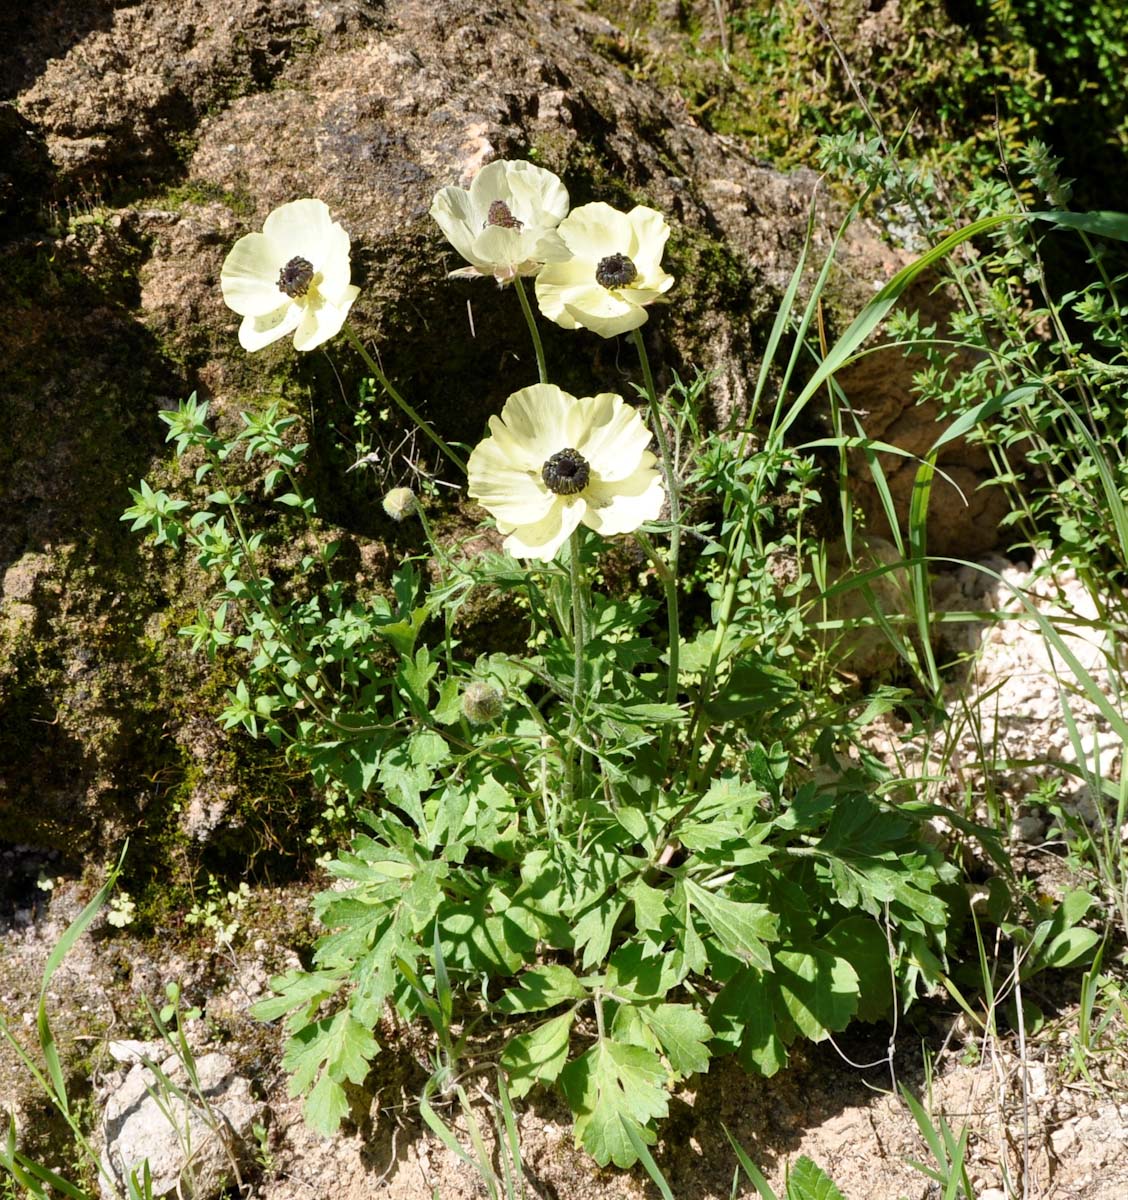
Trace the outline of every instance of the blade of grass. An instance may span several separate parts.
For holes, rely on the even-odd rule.
[[[932,608],[930,587],[926,563],[927,541],[927,515],[935,469],[934,455],[930,455],[917,469],[911,497],[908,528],[911,553],[908,568],[921,654],[933,695],[938,696],[942,689],[938,668],[932,649],[930,616]]]
[[[37,1026],[39,1039],[54,1093],[53,1099],[64,1116],[69,1116],[69,1103],[56,1043],[50,1027],[46,1002],[49,983],[64,959],[104,905],[120,874],[128,847],[128,841],[123,847],[117,863],[111,870],[104,885],[65,931],[47,959],[42,980],[37,1016]]]
[[[722,1126],[728,1139],[734,1150],[740,1165],[763,1200],[780,1200],[762,1174],[733,1136],[727,1127]]]
[[[675,1200],[667,1182],[646,1145],[628,1122],[620,1118],[625,1132],[645,1170],[659,1191],[664,1200]]]

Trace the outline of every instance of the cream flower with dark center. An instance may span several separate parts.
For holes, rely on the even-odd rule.
[[[631,259],[622,254],[612,254],[602,259],[597,265],[595,273],[596,283],[608,290],[619,287],[629,286],[638,276],[638,271]]]
[[[468,463],[468,491],[494,516],[499,530],[505,535],[505,548],[515,556],[550,561],[580,523],[606,536],[630,532],[658,516],[665,496],[654,456],[647,448],[652,436],[636,410],[612,393],[577,399],[552,384],[537,384],[510,395],[500,415],[489,419],[490,435],[473,450]]]
[[[350,283],[350,238],[341,225],[332,220],[328,207],[318,199],[302,199],[280,206],[267,217],[261,233],[251,233],[237,240],[223,264],[220,278],[224,301],[243,318],[238,337],[245,350],[256,351],[293,332],[297,350],[310,350],[330,339],[340,330],[359,289]]]
[[[566,252],[552,255],[536,279],[536,296],[543,314],[566,329],[587,328],[607,338],[640,327],[647,319],[646,306],[658,301],[675,281],[661,268],[661,259],[670,230],[660,212],[641,206],[623,214],[605,203],[592,203],[573,210],[557,227],[557,235]]]
[[[548,489],[558,495],[573,495],[582,491],[590,479],[590,469],[585,459],[573,449],[565,449],[553,455],[543,466],[541,470],[542,479]]]
[[[308,260],[299,256],[294,256],[280,271],[278,283],[279,290],[291,298],[298,298],[306,295],[312,282],[314,274],[313,266]]]
[[[435,195],[430,212],[453,247],[471,265],[450,273],[460,277],[492,276],[502,285],[521,275],[531,275],[540,270],[548,253],[559,253],[561,247],[553,232],[568,210],[569,200],[564,186],[555,174],[528,162],[499,160],[480,169],[468,188],[444,187]]]
[[[510,229],[518,229],[523,228],[523,223],[514,216],[504,200],[494,200],[490,205],[487,215],[486,227],[495,226]]]

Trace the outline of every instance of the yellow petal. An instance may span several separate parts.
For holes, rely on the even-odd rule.
[[[272,312],[261,316],[247,315],[242,321],[239,332],[239,340],[244,349],[254,352],[284,337],[297,328],[304,315],[303,308],[287,298],[285,303]]]
[[[598,263],[602,258],[617,253],[627,253],[631,245],[632,229],[626,215],[603,202],[595,202],[574,209],[558,227],[559,234],[575,256],[588,259]]]
[[[588,426],[582,441],[574,447],[586,459],[594,474],[604,481],[613,481],[627,478],[637,469],[653,436],[636,410],[626,404],[620,396],[603,392],[592,399]]]
[[[278,309],[282,302],[290,302],[278,286],[279,273],[287,260],[273,243],[261,233],[252,233],[238,239],[228,254],[221,270],[220,283],[225,303],[241,316],[264,316]]]
[[[524,447],[530,459],[538,470],[549,457],[561,450],[569,447],[569,414],[575,403],[575,398],[553,384],[535,384],[512,394],[504,406],[500,421]],[[491,421],[491,429],[496,433],[496,425]]]
[[[552,507],[542,519],[533,523],[520,525],[510,531],[504,543],[505,549],[515,557],[530,558],[549,562],[583,519],[587,506],[580,496],[569,497],[555,497]]]
[[[307,305],[301,321],[295,333],[294,344],[296,350],[304,352],[315,348],[335,336],[340,330],[347,316],[348,311],[359,292],[359,288],[349,287],[346,292],[344,304],[335,304],[322,297],[319,304]]]
[[[642,277],[647,278],[660,272],[660,261],[671,230],[662,214],[651,208],[637,205],[626,217],[630,230],[630,248],[623,251],[631,258]]]
[[[640,469],[626,479],[609,484],[594,481],[585,491],[589,501],[583,520],[588,527],[605,536],[632,532],[644,523],[655,519],[660,515],[665,493],[660,475],[648,466]]]
[[[352,293],[354,299],[359,290],[351,287],[350,246],[349,236],[339,224],[334,223],[326,233],[322,244],[320,258],[309,260],[321,275],[318,285],[320,292],[335,304],[345,303],[346,311],[353,299],[345,299]]]
[[[327,205],[322,200],[307,198],[285,204],[273,210],[264,221],[263,233],[275,246],[285,250],[285,262],[296,256],[304,257],[318,270],[326,256],[326,248],[334,228],[341,229],[333,221]]]
[[[581,296],[581,303],[564,303],[565,312],[578,324],[606,338],[612,337],[639,327],[647,321],[648,315],[644,307],[633,305],[603,289],[603,298],[586,293]]]

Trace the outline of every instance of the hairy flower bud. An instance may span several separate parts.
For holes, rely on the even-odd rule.
[[[484,682],[477,681],[468,684],[463,693],[461,701],[461,709],[466,719],[475,725],[483,725],[495,720],[503,711],[503,695],[497,688]]]
[[[416,512],[418,507],[417,497],[411,489],[406,487],[401,487],[390,490],[384,497],[382,503],[385,512],[389,517],[398,522],[402,521]]]

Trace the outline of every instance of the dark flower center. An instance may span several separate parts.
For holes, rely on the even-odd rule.
[[[299,256],[295,256],[281,269],[278,282],[278,289],[291,298],[303,297],[307,292],[314,277],[314,268],[309,261]]]
[[[588,463],[576,450],[568,448],[558,452],[545,462],[542,468],[542,479],[549,490],[558,495],[573,495],[582,491],[586,486],[590,477],[590,469]]]
[[[607,289],[627,286],[637,278],[638,271],[631,259],[625,255],[617,253],[603,258],[599,263],[596,269],[595,276],[596,282]]]
[[[510,229],[519,229],[523,227],[523,222],[514,217],[507,204],[501,200],[496,200],[491,203],[487,215],[486,226],[498,226]]]

